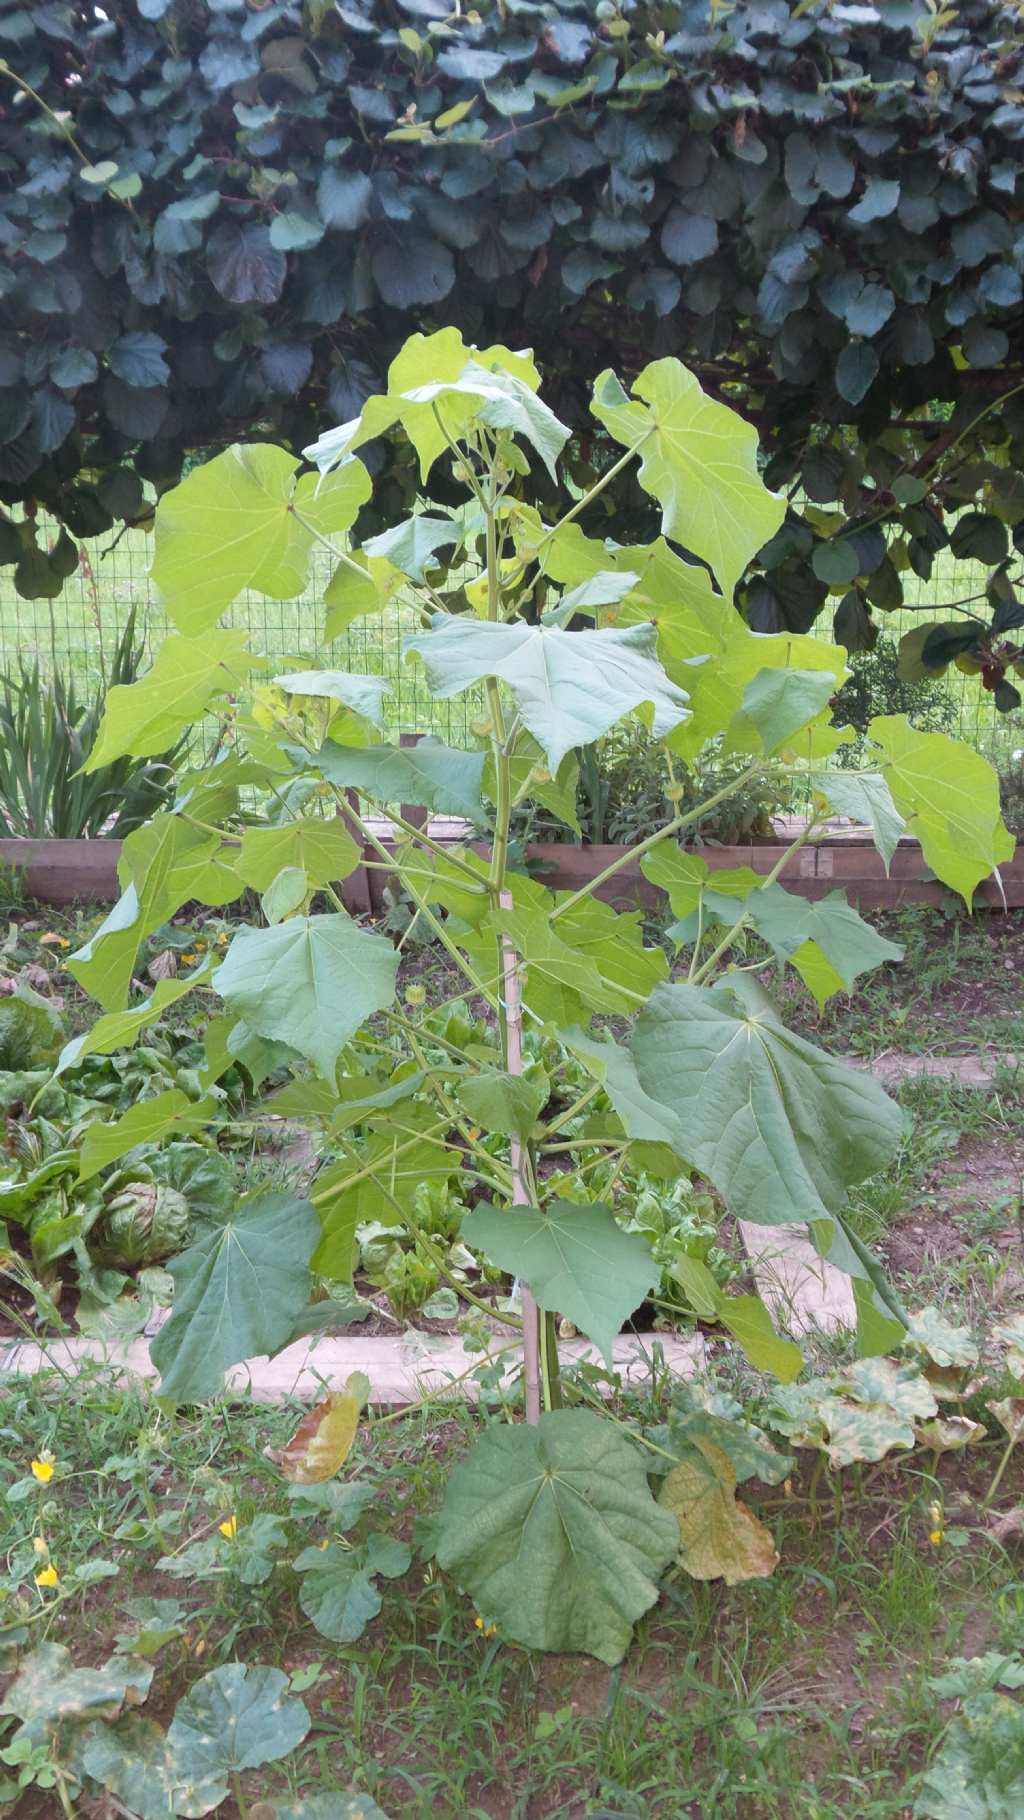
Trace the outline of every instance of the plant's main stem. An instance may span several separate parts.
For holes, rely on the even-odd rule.
[[[507,936],[501,937],[504,968],[504,1021],[506,1064],[509,1075],[523,1074],[521,984],[518,958]],[[524,1283],[521,1287],[524,1345],[524,1380],[527,1423],[536,1424],[540,1416],[540,1351],[539,1312],[533,1295]],[[531,1200],[528,1183],[524,1139],[514,1135],[510,1141],[513,1205],[528,1206]],[[502,908],[512,909],[511,893],[503,887],[498,898]]]

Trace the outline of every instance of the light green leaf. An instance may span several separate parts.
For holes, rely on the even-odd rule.
[[[614,1338],[657,1281],[659,1272],[648,1243],[638,1234],[626,1234],[617,1223],[610,1208],[600,1203],[579,1206],[555,1199],[542,1210],[521,1206],[501,1210],[481,1204],[462,1220],[461,1235],[472,1248],[482,1250],[492,1263],[527,1282],[541,1308],[564,1315],[599,1347],[611,1369]]]
[[[746,686],[764,669],[829,673],[837,689],[847,674],[846,651],[817,637],[786,632],[766,635],[751,632],[735,611],[730,610],[730,621],[721,628],[718,641],[704,645],[711,657],[697,667],[678,665],[666,645],[666,634],[659,625],[659,646],[668,671],[690,691],[692,718],[669,734],[667,744],[689,761],[699,752],[707,740],[724,731],[741,707]],[[792,749],[798,756],[821,761],[814,726],[792,735]]]
[[[209,1231],[166,1266],[175,1283],[175,1299],[170,1317],[153,1342],[150,1356],[162,1375],[160,1394],[178,1403],[201,1402],[218,1394],[228,1367],[252,1357],[273,1353],[286,1342],[298,1317],[310,1299],[311,1279],[309,1261],[320,1230],[316,1214],[310,1203],[285,1194],[265,1194],[241,1203],[229,1219]]]
[[[539,389],[540,377],[530,353],[515,353],[498,343],[481,351],[466,347],[457,328],[444,328],[428,336],[417,333],[407,339],[389,367],[387,395],[369,398],[359,419],[325,435],[304,451],[307,458],[328,469],[349,451],[379,435],[400,421],[420,460],[421,478],[425,484],[434,461],[448,446],[448,441],[438,422],[432,402],[414,402],[407,395],[421,385],[458,381],[472,355],[479,368],[511,374],[532,391]],[[449,405],[445,420],[453,427],[456,414]]]
[[[211,1119],[213,1104],[211,1100],[192,1101],[179,1089],[173,1087],[133,1106],[111,1124],[100,1118],[88,1127],[81,1142],[78,1181],[89,1180],[110,1163],[125,1155],[138,1144],[158,1142],[170,1133],[180,1136],[203,1129]]]
[[[320,886],[346,878],[360,862],[359,850],[341,820],[312,817],[287,821],[275,827],[262,828],[250,826],[245,829],[236,861],[236,870],[242,882],[259,892],[267,891],[283,868],[298,868],[305,876],[310,886]]]
[[[279,599],[291,599],[304,591],[315,530],[322,535],[348,530],[372,490],[369,474],[359,461],[348,461],[318,485],[314,475],[295,481],[300,462],[284,450],[268,443],[236,444],[194,470],[180,483],[162,496],[157,507],[152,577],[178,630],[191,635],[208,630],[245,588]]]
[[[266,922],[272,926],[278,924],[303,906],[309,893],[309,882],[305,873],[300,867],[286,866],[277,873],[261,897],[261,909]]]
[[[609,1100],[627,1135],[640,1142],[662,1144],[665,1140],[663,1107],[640,1087],[634,1060],[630,1051],[610,1038],[596,1039],[579,1028],[571,1027],[562,1034],[565,1046],[577,1055],[592,1076],[603,1083]]]
[[[892,1162],[905,1128],[905,1116],[870,1076],[860,1074],[789,1031],[779,1022],[766,996],[744,975],[732,975],[715,989],[660,984],[639,1019],[630,1044],[641,1088],[664,1107],[663,1139],[714,1183],[734,1214],[762,1224],[820,1219],[844,1205],[849,1188]]]
[[[436,813],[461,816],[478,823],[483,819],[481,796],[484,754],[457,750],[431,738],[407,748],[385,745],[358,749],[340,746],[328,740],[321,749],[316,761],[324,777],[341,788],[353,787],[382,805],[407,803],[426,807]]]
[[[460,519],[451,516],[443,517],[422,513],[414,516],[365,541],[362,549],[367,558],[384,559],[404,575],[419,583],[426,581],[426,569],[437,567],[436,552],[440,549],[461,546],[465,529]]]
[[[696,1433],[686,1459],[670,1470],[660,1492],[659,1503],[677,1519],[680,1535],[679,1562],[688,1575],[703,1582],[722,1578],[728,1586],[771,1575],[779,1559],[771,1534],[746,1506],[735,1497],[736,1474],[727,1454],[711,1441]]]
[[[126,754],[151,757],[168,749],[185,728],[200,720],[215,697],[241,689],[251,668],[262,662],[245,649],[246,632],[215,630],[191,639],[172,634],[162,642],[151,669],[133,684],[111,686],[106,695],[103,716],[95,742],[82,768],[85,773],[94,772]]]
[[[697,1257],[682,1252],[671,1259],[670,1272],[682,1289],[696,1316],[703,1320],[717,1320],[736,1340],[755,1369],[769,1372],[785,1384],[799,1375],[804,1363],[800,1347],[777,1333],[768,1310],[758,1295],[726,1295],[707,1266]]]
[[[455,1095],[472,1122],[486,1130],[510,1137],[528,1138],[548,1098],[549,1084],[546,1076],[525,1077],[487,1068],[460,1081]]]
[[[759,1296],[752,1295],[722,1295],[717,1310],[719,1320],[741,1347],[751,1365],[757,1370],[769,1373],[783,1383],[791,1382],[803,1368],[804,1360],[799,1345],[777,1333],[769,1311]]]
[[[543,751],[531,735],[521,730],[516,739],[510,765],[512,798],[515,803],[532,797],[579,836],[580,832],[577,809],[577,793],[579,774],[579,763],[575,752],[567,753],[554,775],[549,771]],[[487,752],[483,775],[483,792],[493,804],[497,802],[497,776],[493,752]]]
[[[126,1003],[140,943],[174,915],[182,904],[194,898],[214,906],[233,901],[240,895],[240,880],[229,862],[233,850],[222,847],[218,836],[198,830],[176,814],[161,812],[126,838],[118,866],[123,895],[89,941],[68,958],[67,967],[82,987],[109,1011],[119,1010]]]
[[[801,961],[802,950],[808,941],[815,944],[838,976],[837,985],[851,991],[859,975],[886,962],[900,962],[904,949],[880,936],[849,903],[840,889],[817,901],[800,898],[777,883],[757,888],[745,902],[750,922],[781,960],[791,960],[806,977]],[[822,1005],[829,994],[814,994]]]
[[[481,1612],[497,1623],[499,1634],[528,1648],[566,1652],[583,1651],[613,1666],[626,1654],[635,1621],[658,1599],[658,1579],[677,1551],[679,1534],[676,1518],[656,1505],[647,1482],[648,1463],[627,1436],[593,1412],[578,1409],[544,1414],[536,1427],[500,1424],[488,1429],[449,1479],[439,1527],[438,1563],[472,1596]]]
[[[294,1562],[294,1569],[303,1577],[298,1603],[319,1633],[334,1641],[349,1643],[357,1640],[382,1607],[382,1597],[374,1582],[377,1575],[392,1579],[408,1571],[412,1552],[406,1543],[391,1537],[372,1535],[352,1549],[333,1543],[325,1551],[318,1546],[305,1549]]]
[[[694,941],[701,926],[700,910],[703,904],[704,923],[715,917],[731,926],[739,917],[743,901],[760,888],[763,879],[749,867],[711,869],[701,855],[683,850],[666,841],[641,859],[640,866],[647,879],[668,894],[670,906],[679,920],[668,932],[677,943]]]
[[[74,1066],[88,1054],[110,1054],[119,1049],[131,1047],[143,1030],[157,1022],[166,1009],[199,986],[211,984],[212,965],[208,962],[183,977],[160,981],[149,998],[129,1010],[111,1013],[99,1019],[91,1029],[74,1038],[62,1049],[55,1071],[56,1076]]]
[[[339,564],[324,592],[324,604],[327,610],[324,637],[329,644],[346,631],[354,619],[364,614],[377,611],[388,604],[403,583],[402,573],[381,558],[371,559],[362,552],[355,552]]]
[[[621,1009],[621,998],[607,988],[593,959],[563,942],[553,926],[546,909],[540,907],[520,910],[500,910],[489,915],[484,928],[506,933],[513,947],[527,965],[522,989],[524,1001],[540,1019],[563,1023],[567,1017],[580,1016],[583,1008],[610,1011]]]
[[[286,1697],[289,1677],[277,1668],[230,1662],[211,1671],[195,1684],[177,1706],[166,1739],[176,1772],[189,1787],[216,1782],[219,1786],[218,1802],[225,1799],[231,1782],[239,1773],[288,1756],[305,1738],[311,1722],[303,1701]],[[196,1813],[209,1812],[210,1807],[196,1808]]]
[[[933,1306],[926,1306],[917,1313],[910,1315],[907,1332],[902,1336],[903,1343],[908,1351],[923,1354],[940,1368],[959,1367],[967,1368],[976,1365],[979,1359],[979,1349],[968,1327],[951,1323]]]
[[[216,989],[225,1002],[257,1036],[285,1043],[314,1064],[326,1078],[332,1078],[339,1053],[367,1017],[393,1002],[398,956],[389,940],[359,928],[346,914],[338,913],[297,917],[268,929],[243,928],[235,935],[216,977]]]
[[[290,694],[335,700],[381,728],[384,723],[383,698],[392,691],[386,678],[334,670],[318,670],[276,676],[275,683]]]
[[[627,714],[649,704],[652,710],[650,724],[655,735],[666,733],[686,718],[688,696],[669,680],[656,658],[656,630],[649,624],[617,630],[590,630],[574,633],[518,621],[510,623],[469,622],[464,618],[435,614],[428,633],[411,636],[404,643],[405,653],[418,652],[423,658],[431,693],[445,699],[491,676],[507,683],[523,721],[545,752],[550,770],[556,772],[570,748],[592,742]]]
[[[662,947],[647,947],[644,943],[644,916],[643,912],[617,911],[612,905],[595,898],[585,898],[566,910],[562,909],[572,893],[557,893],[552,926],[562,943],[593,963],[602,981],[605,992],[618,997],[618,1008],[625,1012],[635,1010],[639,1002],[645,1002],[656,984],[668,975],[668,963]]]
[[[881,1356],[891,1351],[903,1341],[906,1331],[902,1323],[893,1319],[881,1299],[873,1282],[864,1276],[853,1276],[851,1280],[857,1313],[856,1352],[858,1358]]]
[[[404,392],[403,399],[409,405],[435,407],[452,440],[459,440],[471,424],[479,423],[492,429],[506,430],[527,440],[540,456],[553,480],[556,476],[556,462],[571,434],[531,387],[511,372],[489,369],[471,359],[455,381],[432,381]]]
[[[835,692],[835,680],[830,672],[775,669],[762,669],[745,686],[741,708],[733,717],[726,734],[725,750],[773,754],[788,744],[797,733],[826,708]]]
[[[887,872],[901,836],[906,832],[906,823],[896,808],[887,781],[880,775],[859,773],[835,769],[814,774],[811,780],[813,788],[826,798],[835,812],[870,826],[876,847],[884,862]]]
[[[907,832],[919,840],[925,860],[939,879],[963,896],[969,910],[975,888],[1000,865],[1012,859],[1016,846],[1001,817],[998,779],[992,766],[978,752],[944,734],[917,732],[902,714],[876,717],[869,725],[869,735],[885,752],[881,770],[898,812],[906,818]]]
[[[462,1152],[445,1144],[440,1133],[430,1142],[418,1133],[437,1124],[431,1108],[413,1108],[401,1118],[402,1129],[374,1133],[360,1150],[355,1149],[317,1175],[313,1190],[321,1224],[321,1238],[312,1263],[318,1273],[347,1282],[352,1277],[354,1236],[357,1226],[376,1220],[391,1225],[413,1211],[417,1187],[424,1181],[447,1181],[462,1164]]]
[[[673,356],[649,363],[634,381],[632,401],[609,368],[596,379],[591,409],[616,441],[640,451],[639,482],[662,506],[662,531],[709,564],[727,601],[752,556],[778,531],[785,514],[785,499],[768,491],[757,472],[757,431],[727,406],[707,397],[694,374]]]
[[[636,583],[615,607],[602,615],[604,623],[622,626],[653,621],[658,625],[658,655],[664,664],[682,665],[723,652],[735,637],[746,630],[730,602],[715,591],[712,579],[703,565],[686,561],[662,537],[645,546],[620,546],[587,537],[575,522],[557,531],[540,551],[540,563],[546,575],[575,589],[602,574],[637,575]],[[701,672],[690,672],[695,687]],[[533,542],[540,540],[539,525]]]

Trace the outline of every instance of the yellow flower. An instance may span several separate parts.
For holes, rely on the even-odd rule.
[[[48,1546],[45,1540],[42,1536],[37,1536],[33,1538],[33,1550],[36,1555],[43,1556],[47,1555],[49,1551]]]
[[[482,1631],[484,1628],[484,1619],[479,1615],[475,1616],[474,1624],[476,1629]]]
[[[940,1529],[933,1529],[929,1535],[929,1540],[932,1545],[937,1547],[943,1542],[944,1536],[944,1532]]]
[[[227,1539],[234,1539],[237,1534],[237,1517],[232,1513],[228,1518],[221,1522],[218,1526],[219,1532]]]
[[[36,1587],[45,1588],[55,1587],[59,1581],[58,1570],[50,1563],[35,1576]]]
[[[192,965],[195,961],[197,957],[194,951],[189,950],[183,952],[180,957],[182,964],[187,965]]]
[[[195,950],[200,953],[205,951],[208,945],[206,941],[199,939],[194,944]]]
[[[40,1484],[46,1485],[50,1483],[54,1473],[54,1461],[45,1453],[41,1458],[32,1460],[30,1464],[31,1473]]]

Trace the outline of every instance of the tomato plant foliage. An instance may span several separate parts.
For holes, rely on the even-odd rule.
[[[686,461],[691,412],[711,422],[720,405],[673,368],[679,394],[644,456],[628,501],[635,514],[664,463],[679,474],[678,497],[660,502],[665,533],[721,515],[707,553],[757,629],[805,631],[830,598],[850,649],[871,642],[879,615],[902,604],[904,574],[926,575],[944,543],[992,568],[992,621],[939,621],[921,629],[925,672],[969,651],[1002,706],[1014,706],[1010,652],[1023,620],[1010,568],[1024,523],[1021,310],[1022,37],[1020,8],[990,0],[927,9],[921,0],[801,7],[779,0],[710,8],[699,0],[586,7],[571,0],[523,0],[461,12],[435,0],[251,7],[242,0],[118,0],[102,9],[11,1],[0,14],[0,145],[5,167],[0,219],[0,499],[45,501],[77,538],[147,514],[142,483],[173,484],[185,451],[218,449],[260,427],[296,448],[329,423],[356,418],[411,331],[453,326],[483,351],[529,338],[564,430],[520,391],[474,409],[534,412],[551,459],[569,430],[579,480],[624,426],[628,443],[652,401],[626,395],[649,353],[684,359],[708,392],[741,406],[760,431],[772,482],[805,500],[776,535],[759,501],[749,431],[730,473]],[[30,518],[0,522],[0,553],[26,597],[58,593],[75,549],[67,537],[49,553]],[[426,398],[409,403],[404,419],[412,446],[393,447],[367,524],[388,528],[440,434]],[[445,388],[450,423],[463,362],[453,338],[426,384]],[[729,487],[742,491],[751,549],[729,553]],[[588,422],[589,380],[599,368],[598,419]],[[506,372],[531,388],[536,369],[506,362]],[[366,441],[385,426],[380,412],[362,421]],[[170,520],[160,568],[174,562]],[[216,603],[215,563],[204,599]]]
[[[511,864],[509,829],[514,800],[545,790],[578,747],[633,714],[664,742],[676,779],[708,743],[730,745],[748,761],[723,793],[758,775],[807,773],[815,812],[801,845],[830,810],[831,697],[845,676],[845,652],[799,633],[760,635],[725,602],[739,566],[783,517],[783,502],[759,479],[749,427],[671,359],[657,358],[628,391],[602,374],[593,404],[625,449],[589,490],[549,509],[533,489],[565,445],[528,356],[464,347],[453,371],[451,331],[408,341],[382,394],[309,449],[322,480],[278,452],[226,451],[192,473],[158,508],[155,539],[175,647],[191,646],[188,685],[162,698],[163,719],[186,724],[198,698],[219,704],[227,728],[221,758],[182,779],[177,804],[126,842],[120,903],[72,966],[106,1012],[80,1048],[127,1040],[159,1007],[125,1011],[138,942],[187,898],[224,903],[230,876],[262,892],[260,911],[193,988],[219,1003],[215,1059],[260,1044],[297,1077],[280,1103],[320,1121],[333,1157],[299,1202],[277,1194],[248,1198],[170,1265],[177,1303],[153,1350],[167,1394],[183,1402],[215,1394],[225,1368],[310,1331],[315,1273],[350,1279],[357,1223],[416,1224],[416,1186],[458,1178],[468,1240],[521,1283],[526,1428],[492,1429],[456,1472],[439,1526],[438,1556],[508,1635],[544,1648],[586,1648],[615,1662],[674,1554],[690,1572],[733,1579],[772,1570],[774,1548],[732,1494],[745,1471],[718,1429],[687,1438],[658,1502],[640,1443],[573,1402],[559,1378],[557,1317],[568,1317],[610,1361],[616,1334],[660,1276],[646,1236],[616,1223],[614,1197],[590,1189],[588,1167],[637,1147],[665,1177],[699,1168],[734,1216],[765,1224],[805,1221],[820,1251],[856,1277],[863,1352],[901,1328],[901,1307],[845,1217],[849,1189],[890,1162],[902,1137],[902,1114],[873,1080],[787,1030],[763,985],[735,964],[737,937],[751,927],[825,999],[869,967],[899,955],[835,895],[810,910],[773,875],[711,872],[678,843],[699,810],[679,810],[639,846],[645,868],[670,893],[687,972],[670,984],[663,948],[646,944],[640,920],[581,891],[556,893]],[[261,660],[233,647],[229,667],[185,553],[217,546],[214,609],[254,582],[290,589],[330,514],[371,485],[358,453],[370,431],[417,445],[426,486],[463,495],[457,507],[433,506],[452,559],[425,569],[415,516],[382,557],[421,618],[405,649],[436,696],[472,689],[485,701],[477,754],[383,742],[371,680],[327,669],[266,677]],[[876,726],[876,765],[834,773],[844,806],[859,785],[884,854],[909,823],[939,876],[965,896],[1013,850],[981,760],[891,717]],[[349,916],[336,887],[364,850],[398,874],[420,922],[490,1012],[485,1040],[451,1040],[440,1012],[396,994],[400,958],[390,936]],[[596,509],[634,465],[663,515],[664,535],[628,548],[594,535]],[[800,1362],[756,1299],[725,1296],[712,1281],[714,1309],[755,1361],[791,1380]],[[397,801],[462,812],[482,844],[451,845],[405,823],[392,851],[372,817]],[[108,753],[135,752],[151,738],[150,683],[111,693],[101,738]],[[355,1582],[316,1556],[303,1598],[336,1602],[341,1635]],[[366,584],[366,554],[336,541],[336,583]],[[370,1575],[391,1570],[387,1552],[360,1567],[358,1599],[374,1604]],[[526,1597],[518,1564],[526,1549],[546,1592]],[[595,1015],[632,1019],[628,1032],[590,1031]],[[392,586],[386,575],[357,605],[370,613]],[[251,660],[251,693],[237,682]]]

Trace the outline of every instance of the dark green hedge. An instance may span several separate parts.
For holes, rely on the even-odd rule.
[[[1006,618],[1010,543],[1024,512],[1024,354],[1021,337],[1024,260],[1024,27],[1018,7],[977,0],[929,13],[924,0],[813,4],[498,0],[457,16],[447,0],[138,0],[138,4],[0,0],[0,55],[38,100],[0,71],[0,500],[39,500],[81,537],[141,511],[140,476],[164,486],[177,476],[183,452],[270,430],[293,446],[356,412],[409,330],[456,322],[469,340],[533,344],[548,372],[551,403],[581,429],[578,460],[602,459],[587,422],[588,381],[607,363],[629,372],[657,353],[676,352],[760,425],[772,482],[845,514],[850,533],[823,541],[832,524],[794,520],[766,552],[743,597],[756,627],[809,626],[830,590],[842,594],[841,627],[854,642],[872,637],[871,612],[900,604],[902,568],[926,576],[954,509],[981,500],[956,540],[993,566]],[[16,560],[22,593],[52,592],[70,552],[47,559],[25,531],[0,524],[0,559]]]

